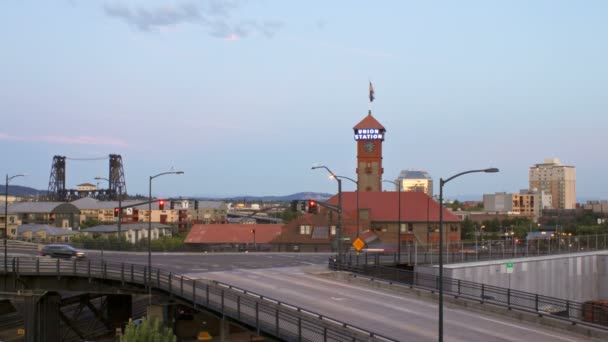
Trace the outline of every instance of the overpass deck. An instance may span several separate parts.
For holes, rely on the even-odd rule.
[[[367,287],[323,277],[328,271],[321,267],[313,266],[309,269],[298,267],[292,268],[245,270],[189,274],[190,277],[219,281],[247,288],[260,294],[269,295],[297,306],[325,314],[376,332],[400,341],[436,341],[438,308],[436,303],[413,296],[409,296],[373,287]],[[537,342],[550,341],[590,341],[588,337],[583,337],[563,331],[555,331],[537,324],[518,321],[506,317],[471,311],[461,307],[449,305],[445,310],[445,341],[533,341]]]
[[[14,290],[22,288],[35,289],[64,290],[107,293],[161,293],[197,309],[201,308],[212,311],[251,327],[262,333],[282,340],[355,342],[360,341],[396,341],[380,334],[360,328],[350,323],[337,320],[325,315],[288,304],[284,301],[270,298],[266,295],[259,295],[246,290],[235,289],[230,285],[215,281],[196,280],[189,277],[140,265],[87,260],[52,260],[40,258],[13,258],[8,269],[0,268],[0,275],[4,277],[4,290]],[[142,292],[142,285],[146,290]]]

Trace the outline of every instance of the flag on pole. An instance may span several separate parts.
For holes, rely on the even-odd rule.
[[[370,80],[369,85],[369,98],[370,102],[373,102],[375,98],[374,93],[374,89],[372,84]]]

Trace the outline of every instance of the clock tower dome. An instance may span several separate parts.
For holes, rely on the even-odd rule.
[[[358,189],[359,192],[375,192],[382,191],[382,176],[383,172],[382,161],[382,144],[385,134],[385,129],[371,114],[371,109],[367,116],[354,127],[354,138],[357,143],[357,167],[356,171],[357,175]]]

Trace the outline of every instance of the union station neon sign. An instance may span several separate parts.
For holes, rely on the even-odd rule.
[[[384,138],[384,131],[379,129],[357,129],[355,130],[354,139],[357,140],[383,140]]]

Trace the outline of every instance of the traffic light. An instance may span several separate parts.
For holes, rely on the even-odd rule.
[[[315,215],[318,211],[318,207],[317,202],[313,200],[309,200],[308,203],[308,213],[315,213]]]
[[[250,229],[250,233],[255,234],[255,229]]]
[[[165,202],[164,200],[159,200],[158,204],[159,206],[159,210],[164,210],[164,206]]]
[[[298,208],[297,209],[298,205],[298,201],[297,200],[293,200],[292,202],[291,200],[291,211],[296,212]]]
[[[120,208],[116,207],[114,209],[114,217],[118,217],[119,215],[119,209]]]

